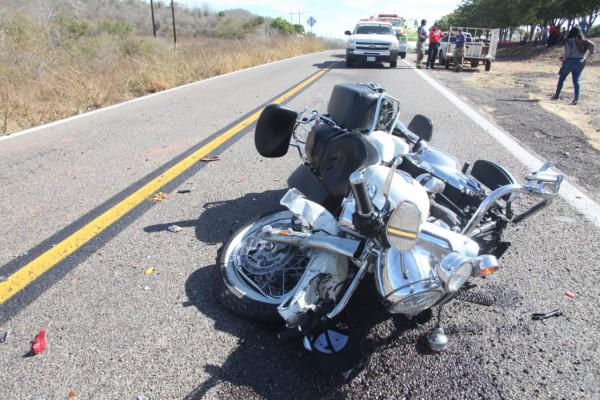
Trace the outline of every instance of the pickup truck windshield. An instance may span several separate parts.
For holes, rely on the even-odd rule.
[[[393,35],[392,28],[388,25],[358,25],[355,30],[355,34],[378,34]]]

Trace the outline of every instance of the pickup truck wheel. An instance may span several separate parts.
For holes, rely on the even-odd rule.
[[[485,71],[488,72],[490,71],[491,67],[491,60],[490,62],[489,60],[485,62]]]
[[[401,59],[405,59],[406,57],[406,53],[404,52],[400,53],[399,54],[401,58]]]
[[[471,63],[471,67],[473,68],[477,68],[479,64],[479,61],[477,60],[472,60]]]
[[[353,65],[353,60],[351,58],[347,57],[346,60],[346,66],[347,68],[351,68]]]
[[[447,58],[445,60],[444,66],[445,64],[445,69],[449,69],[450,67],[450,60],[451,59]]]
[[[390,68],[396,68],[397,66],[397,59],[393,59],[395,60],[390,60]]]

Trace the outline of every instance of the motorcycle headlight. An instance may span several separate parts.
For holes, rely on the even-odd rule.
[[[409,316],[415,315],[435,305],[444,295],[442,284],[433,271],[435,263],[430,254],[424,249],[417,246],[412,250],[408,252],[401,252],[394,249],[390,249],[380,255],[375,275],[376,285],[379,292],[383,299],[383,304],[389,312],[403,314]]]
[[[468,280],[472,273],[473,269],[473,260],[470,258],[455,252],[453,252],[445,256],[438,266],[436,271],[441,279],[444,283],[444,285],[449,292],[454,292],[461,288],[464,283]]]
[[[408,251],[414,246],[417,241],[421,220],[420,212],[417,206],[413,203],[405,201],[398,205],[391,215],[386,227],[386,236],[391,246],[400,251]]]

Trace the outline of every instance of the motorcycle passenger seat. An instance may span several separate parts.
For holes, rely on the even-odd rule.
[[[328,125],[315,125],[310,131],[307,137],[305,148],[307,158],[313,168],[317,171],[319,170],[324,150],[328,142],[335,137],[346,134],[346,132],[338,128],[335,128]]]
[[[346,133],[346,134],[334,137],[327,142],[323,151],[318,170],[323,183],[328,192],[335,197],[348,195],[349,190],[349,177],[356,170],[379,162],[379,156],[377,150],[369,140],[364,135],[357,133]]]

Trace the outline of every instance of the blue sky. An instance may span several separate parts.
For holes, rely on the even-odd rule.
[[[242,8],[259,15],[274,17],[282,17],[290,20],[290,12],[302,11],[301,20],[307,30],[309,29],[306,21],[310,15],[318,21],[312,30],[319,35],[343,38],[345,30],[352,30],[357,20],[363,18],[380,13],[396,13],[406,18],[425,19],[431,22],[438,18],[451,12],[460,4],[460,0],[431,0],[423,3],[418,0],[406,1],[380,1],[356,0],[334,1],[299,0],[286,1],[268,0],[221,0],[217,1],[207,0],[176,0],[181,4],[190,7],[196,6],[200,7],[206,4],[212,9],[216,11],[233,8]],[[298,20],[298,14],[292,16],[295,24]]]

